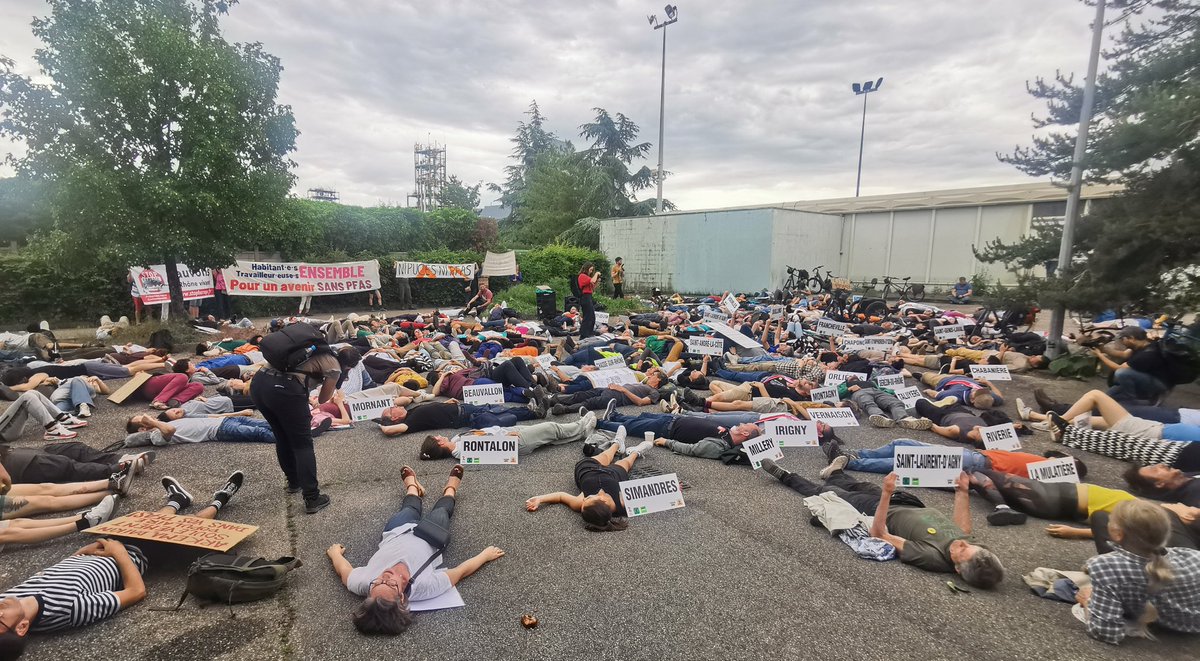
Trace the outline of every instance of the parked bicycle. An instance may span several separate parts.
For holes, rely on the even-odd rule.
[[[880,295],[886,302],[894,292],[898,299],[913,302],[921,302],[925,300],[925,285],[921,284],[913,284],[908,282],[912,277],[905,277],[901,279],[903,283],[897,284],[891,276],[884,276],[882,291]],[[872,278],[870,285],[872,289],[876,288],[879,283],[878,278]]]

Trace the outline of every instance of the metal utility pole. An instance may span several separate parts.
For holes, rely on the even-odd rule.
[[[661,213],[663,209],[663,169],[665,109],[665,71],[667,26],[678,21],[677,7],[669,4],[664,8],[668,20],[659,24],[657,17],[653,15],[647,17],[654,30],[662,29],[663,38],[660,95],[660,107],[659,130],[657,176],[657,192],[656,213]]]
[[[1067,201],[1058,261],[1059,272],[1071,266],[1075,227],[1079,214],[1084,162],[1095,96],[1097,72],[1103,33],[1106,0],[1098,0],[1092,30],[1092,40],[1087,73],[1081,105],[1079,126],[1074,151],[1069,186],[1069,196]],[[1048,340],[1048,350],[1052,358],[1060,355],[1064,349],[1062,342],[1066,313],[1066,304],[1060,304],[1053,309]]]
[[[878,91],[882,84],[884,78],[880,77],[877,81],[867,81],[863,84],[855,83],[852,84],[852,90],[854,94],[863,96],[863,105],[862,122],[860,132],[860,144],[856,183],[855,197],[858,197],[860,192],[862,163],[865,137],[865,121],[867,106],[867,96],[872,92]]]

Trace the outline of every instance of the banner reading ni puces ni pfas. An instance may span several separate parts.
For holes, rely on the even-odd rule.
[[[245,296],[269,296],[288,297],[333,295],[372,291],[381,287],[377,260],[370,261],[320,264],[312,263],[279,263],[238,261],[234,266],[223,269],[229,295]]]

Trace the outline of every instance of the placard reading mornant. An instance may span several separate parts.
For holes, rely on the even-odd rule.
[[[390,407],[394,404],[394,398],[388,396],[365,399],[349,399],[345,402],[352,420],[357,421],[369,420],[379,417],[383,411]]]

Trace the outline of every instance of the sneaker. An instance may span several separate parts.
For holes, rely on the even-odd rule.
[[[738,356],[731,352],[725,352],[724,357],[727,364],[734,365],[738,364]]]
[[[91,417],[92,413],[91,406],[86,403],[81,403],[77,409],[76,416],[80,418],[86,418]]]
[[[933,424],[931,420],[927,418],[919,418],[910,416],[904,418],[896,423],[901,427],[910,430],[927,430],[931,428]]]
[[[832,460],[829,465],[822,469],[818,475],[823,480],[827,480],[833,473],[844,470],[849,461],[849,457],[843,455],[839,455]]]
[[[589,411],[586,407],[587,406],[580,406],[577,411],[579,416],[582,417]]]
[[[1048,413],[1048,422],[1052,424],[1051,432],[1056,428],[1059,433],[1063,432],[1068,428],[1069,424],[1061,415],[1052,411]]]
[[[642,442],[626,450],[626,454],[637,454],[644,457],[653,446],[652,441],[643,440]]]
[[[187,507],[193,502],[193,497],[182,485],[176,478],[169,476],[165,476],[161,479],[161,483],[166,491],[168,500],[178,504],[180,510]]]
[[[871,414],[868,419],[869,423],[874,427],[881,428],[890,428],[894,427],[896,423],[890,418],[881,414]]]
[[[837,457],[843,454],[840,442],[841,441],[835,438],[823,443],[821,443],[820,446],[826,456],[828,462],[832,462]]]
[[[760,467],[765,472],[780,480],[784,479],[789,474],[786,470],[781,468],[773,459],[764,459],[761,463]]]
[[[231,474],[227,480],[226,484],[221,489],[217,491],[213,498],[215,498],[221,494],[227,494],[226,500],[236,494],[240,489],[244,481],[244,473],[239,470]]]
[[[157,455],[156,451],[147,451],[139,453],[123,455],[119,460],[120,463],[131,462],[133,465],[133,471],[135,475],[139,475],[143,473],[146,466],[154,462]]]
[[[331,498],[326,494],[319,494],[315,497],[310,499],[305,499],[305,510],[307,514],[314,514],[319,512],[327,507],[331,504]]]
[[[121,462],[118,466],[118,470],[110,475],[108,482],[108,489],[122,496],[128,496],[134,476],[133,462]]]
[[[589,435],[596,429],[598,419],[594,412],[589,411],[586,415],[581,418],[581,421],[586,430],[586,434]]]
[[[543,419],[547,416],[547,411],[537,399],[533,397],[531,392],[531,396],[526,406],[537,418]]]
[[[567,406],[562,404],[555,404],[551,407],[550,412],[551,414],[557,416],[565,415],[569,410]]]
[[[1001,526],[1022,525],[1026,522],[1027,518],[1026,514],[1017,511],[1005,506],[998,506],[986,516],[989,525],[998,527]]]
[[[627,429],[623,426],[619,426],[614,435],[614,442],[618,445],[618,449],[621,454],[627,454],[625,442],[627,438]]]
[[[857,403],[852,400],[845,400],[839,403],[844,406],[841,407],[850,409],[854,413],[856,417],[861,417],[863,413],[862,409]]]
[[[99,525],[111,519],[115,511],[115,506],[118,496],[110,494],[104,498],[92,508],[80,514],[87,523],[89,528]]]
[[[660,399],[658,406],[661,412],[668,413],[672,413],[672,406],[670,400]],[[674,397],[674,395],[671,396]]]
[[[1031,407],[1027,406],[1021,398],[1016,398],[1015,402],[1018,415],[1020,420],[1025,421],[1030,420],[1030,415],[1032,411]]]
[[[58,420],[59,424],[68,429],[74,429],[86,427],[90,424],[87,421],[81,420],[70,414],[66,414]]]
[[[607,404],[604,411],[603,415],[601,419],[605,421],[610,421],[612,417],[615,412],[617,404],[615,399],[611,399]]]
[[[60,424],[56,424],[44,432],[43,439],[49,441],[57,441],[73,439],[79,436],[77,432],[71,431]]]
[[[1029,428],[1037,431],[1050,432],[1052,431],[1053,427],[1052,423],[1048,420],[1044,421],[1028,423]]]

